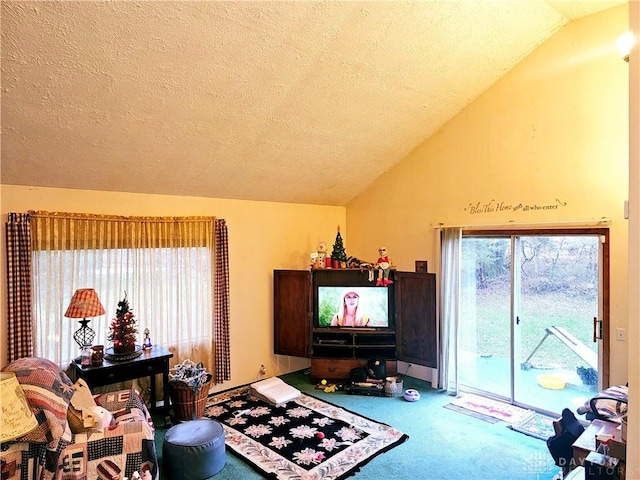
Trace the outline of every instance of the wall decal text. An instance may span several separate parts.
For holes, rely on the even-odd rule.
[[[555,203],[545,204],[536,204],[510,203],[502,201],[497,201],[493,198],[490,202],[484,203],[480,202],[470,203],[464,209],[464,211],[472,215],[494,213],[506,211],[516,212],[520,211],[527,212],[545,210],[556,210],[562,207],[566,207],[567,203],[555,198]]]

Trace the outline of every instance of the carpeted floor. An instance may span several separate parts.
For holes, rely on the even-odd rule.
[[[408,377],[403,377],[405,389],[411,388],[419,391],[422,397],[416,402],[407,402],[401,397],[376,397],[349,395],[343,392],[327,393],[316,389],[311,382],[309,373],[301,371],[281,376],[284,381],[306,393],[396,428],[409,436],[408,440],[363,466],[360,471],[350,478],[357,479],[391,478],[398,480],[432,479],[495,480],[551,480],[558,471],[544,441],[506,428],[504,422],[490,423],[444,408],[454,398],[432,389],[428,383]],[[227,449],[227,459],[225,467],[215,478],[230,480],[258,479],[266,478]],[[161,417],[156,419],[156,446],[162,471],[162,441],[166,432]]]

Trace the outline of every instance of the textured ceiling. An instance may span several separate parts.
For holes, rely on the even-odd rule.
[[[126,1],[2,2],[2,104],[1,183],[10,184],[334,205],[344,205],[409,153],[568,21],[619,4],[624,1],[463,0],[377,1],[246,1]]]

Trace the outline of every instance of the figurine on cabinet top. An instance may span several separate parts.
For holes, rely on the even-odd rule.
[[[386,247],[380,247],[378,251],[379,253],[379,258],[378,258],[375,266],[378,270],[378,276],[376,286],[387,286],[393,283],[389,278],[389,274],[391,269],[391,260],[388,254]]]
[[[325,241],[321,241],[318,245],[317,250],[317,255],[318,253],[317,259],[318,267],[316,268],[325,268],[325,264],[327,255],[327,250],[326,243]]]

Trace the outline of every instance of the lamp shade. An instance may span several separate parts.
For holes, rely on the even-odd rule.
[[[64,315],[65,317],[72,318],[83,318],[94,317],[105,314],[105,310],[98,297],[94,289],[88,288],[76,290]]]
[[[38,426],[38,422],[30,408],[24,393],[14,373],[8,372],[0,372],[0,403],[2,410],[2,414],[0,417],[0,443],[18,438],[28,433]]]

